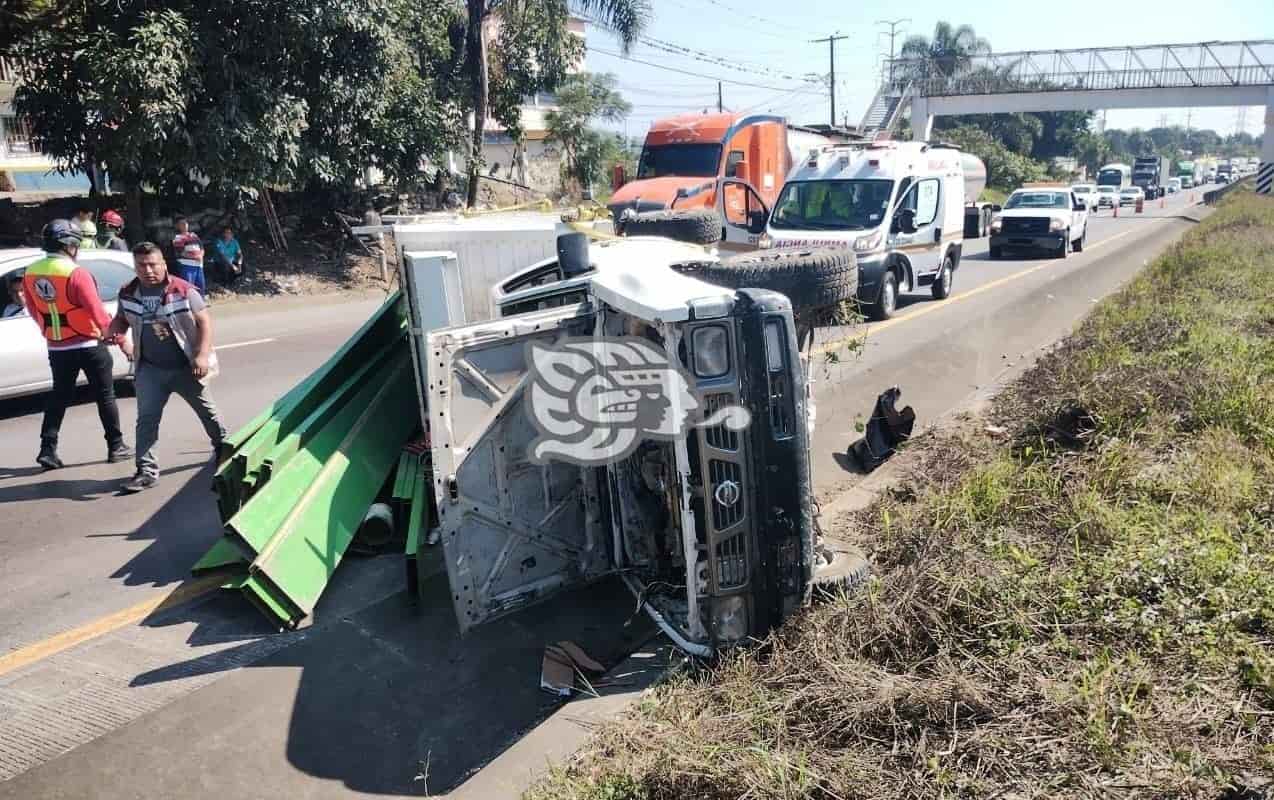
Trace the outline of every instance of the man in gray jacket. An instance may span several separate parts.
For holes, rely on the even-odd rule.
[[[169,273],[163,253],[157,245],[146,241],[133,249],[136,278],[120,290],[119,309],[110,329],[111,334],[132,330],[136,368],[137,422],[136,475],[122,487],[125,492],[138,492],[156,486],[160,469],[154,452],[164,408],[171,394],[177,393],[189,404],[201,421],[216,454],[227,433],[207,386],[208,381],[217,373],[217,363],[212,344],[212,320],[205,301],[193,285]]]

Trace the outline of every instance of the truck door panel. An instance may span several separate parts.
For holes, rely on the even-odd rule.
[[[721,186],[722,206],[720,210],[725,228],[725,237],[721,245],[723,249],[734,250],[749,250],[755,248],[763,229],[753,230],[750,223],[753,212],[759,212],[768,218],[768,208],[754,188],[741,180],[733,179],[723,179]]]
[[[525,406],[528,382],[526,347],[529,341],[553,342],[567,335],[586,335],[592,331],[593,313],[583,306],[570,306],[481,324],[433,331],[427,338],[430,361],[429,416],[440,532],[453,602],[461,632],[546,598],[560,589],[598,577],[610,567],[591,471],[563,462],[536,465],[528,458],[528,447],[538,434]]]

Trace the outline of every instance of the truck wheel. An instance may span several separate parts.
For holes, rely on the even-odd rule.
[[[707,282],[728,288],[756,288],[772,290],[788,296],[795,312],[832,306],[856,297],[858,278],[857,262],[848,251],[837,248],[763,250],[729,257],[717,263],[701,265],[697,274]]]
[[[1055,253],[1055,258],[1065,259],[1068,257],[1070,248],[1070,234],[1069,229],[1065,233],[1063,240],[1059,248]]]
[[[877,321],[883,321],[892,317],[896,310],[898,287],[897,279],[893,272],[889,271],[883,276],[877,301],[868,305],[868,314],[871,319]]]
[[[719,215],[708,209],[696,209],[692,210],[668,210],[642,213],[622,222],[623,234],[627,236],[657,236],[695,244],[707,245],[720,241],[722,234],[722,221]]]
[[[1079,253],[1083,252],[1084,246],[1085,245],[1087,229],[1085,224],[1085,227],[1079,239],[1075,240],[1073,243],[1073,248],[1074,252]]]
[[[953,280],[954,267],[952,258],[948,255],[943,261],[942,266],[931,287],[931,291],[932,295],[935,300],[944,300],[950,296]]]
[[[998,247],[989,247],[989,255],[990,259],[995,260],[999,260],[1002,256],[1002,248]]]
[[[852,591],[862,586],[870,576],[870,564],[863,554],[853,549],[848,548],[836,551],[820,547],[821,562],[816,566],[813,575],[813,585],[816,595],[825,598],[833,597],[840,591]]]

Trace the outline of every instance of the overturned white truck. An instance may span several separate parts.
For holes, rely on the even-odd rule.
[[[457,617],[462,631],[539,601],[560,589],[618,573],[653,619],[682,649],[700,655],[765,634],[809,599],[813,586],[850,584],[866,575],[862,558],[817,539],[811,501],[806,378],[790,296],[770,288],[739,287],[739,283],[769,284],[805,300],[831,297],[831,283],[840,279],[839,296],[853,296],[855,269],[842,252],[820,270],[819,253],[768,253],[736,264],[703,247],[654,237],[589,243],[581,233],[559,236],[556,254],[496,283],[490,291],[496,319],[427,331],[431,312],[461,290],[455,278],[440,277],[428,253],[408,258],[405,283],[418,335],[413,337],[431,439],[440,537]],[[793,271],[796,260],[814,267]]]

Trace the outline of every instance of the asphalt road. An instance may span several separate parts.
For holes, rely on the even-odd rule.
[[[453,787],[554,706],[538,689],[539,656],[545,642],[572,637],[606,663],[634,648],[650,630],[641,617],[631,624],[632,600],[614,584],[593,586],[459,640],[442,574],[433,562],[422,609],[413,609],[402,593],[401,559],[346,560],[307,629],[282,635],[271,633],[241,598],[213,593],[190,605],[152,610],[220,533],[209,487],[210,452],[193,414],[176,400],[169,407],[161,436],[162,486],[138,496],[116,496],[132,465],[107,465],[94,406],[84,401],[69,413],[63,429],[65,470],[45,476],[33,466],[39,427],[38,401],[0,403],[0,784],[0,798],[81,797],[345,796],[349,791],[406,796]],[[1063,335],[1097,299],[1117,287],[1191,223],[1173,219],[1189,201],[1189,193],[1148,205],[1145,214],[1103,212],[1092,220],[1086,252],[1061,260],[986,257],[986,240],[968,242],[951,299],[932,302],[926,290],[904,298],[895,320],[866,324],[866,347],[852,356],[837,342],[863,329],[825,329],[816,342],[813,371],[819,416],[814,451],[816,490],[824,497],[858,478],[842,456],[879,390],[899,384],[923,426],[1027,361],[1025,356]],[[214,308],[223,372],[214,389],[229,428],[241,424],[324,360],[375,307],[376,300],[328,300]],[[134,402],[126,397],[120,405],[126,425],[135,418]],[[119,624],[132,614],[141,624]]]

